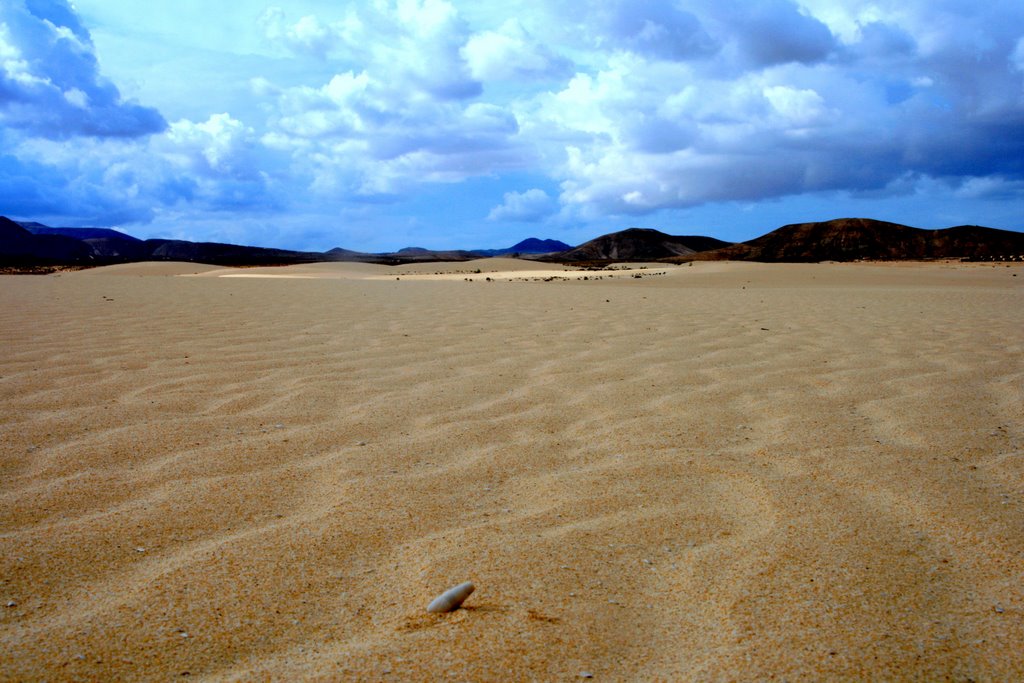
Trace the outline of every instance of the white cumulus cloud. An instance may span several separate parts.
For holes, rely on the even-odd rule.
[[[517,19],[509,19],[496,30],[485,31],[472,35],[459,52],[465,59],[473,77],[481,82],[506,80],[518,78],[553,78],[570,74],[571,64],[569,60],[558,55],[527,32]]]
[[[89,33],[79,22],[67,0],[53,0],[45,3],[22,0],[5,0],[0,5],[0,126],[54,138],[65,138],[76,135],[129,137],[151,134],[165,129],[166,122],[157,110],[123,100],[118,89],[101,75]]]
[[[503,203],[491,210],[488,216],[489,221],[537,222],[547,217],[553,213],[555,208],[555,201],[543,190],[534,188],[521,193],[517,192],[509,192],[504,194]]]
[[[508,222],[652,214],[720,202],[754,202],[829,192],[852,195],[918,196],[921,187],[944,188],[965,201],[1019,198],[1024,177],[1024,4],[1010,0],[848,0],[595,0],[584,7],[574,0],[501,3],[463,0],[376,0],[354,3],[271,3],[249,0],[207,7],[211,21],[243,32],[229,49],[216,40],[200,49],[198,34],[224,38],[224,29],[191,32],[196,16],[181,20],[180,55],[159,63],[172,48],[159,44],[117,72],[131,74],[122,87],[183,102],[192,91],[187,81],[213,72],[237,85],[230,96],[209,105],[200,95],[169,124],[157,110],[126,99],[100,66],[144,39],[113,36],[111,25],[98,21],[96,45],[68,0],[0,0],[0,198],[28,214],[62,196],[75,216],[147,216],[172,211],[199,216],[256,207],[314,208],[318,215],[377,215],[373,211],[430,211],[424,192],[459,204],[478,226],[486,216],[493,230]],[[492,196],[469,196],[485,185],[506,195],[498,207]],[[182,81],[153,88],[154,74],[177,74]]]
[[[183,163],[183,168],[196,175],[241,178],[249,178],[258,173],[255,157],[251,154],[255,141],[254,131],[226,113],[212,115],[207,121],[196,123],[185,119],[172,123],[160,147],[165,151],[165,158]]]

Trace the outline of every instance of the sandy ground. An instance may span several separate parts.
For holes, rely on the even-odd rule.
[[[336,264],[236,271],[184,264],[145,264],[46,276],[0,276],[0,680],[581,680],[948,680],[1024,680],[1024,268],[986,265],[767,265],[714,263],[648,268],[642,275],[556,271],[589,280],[550,280],[550,265],[510,262],[404,268]],[[478,587],[463,609],[444,616],[424,609],[441,590],[469,579]]]

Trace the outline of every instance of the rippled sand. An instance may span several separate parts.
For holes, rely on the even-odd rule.
[[[617,274],[555,271],[547,265],[500,261],[398,269],[340,264],[234,271],[184,264],[144,264],[58,275],[0,277],[0,678],[7,680],[296,680],[574,680],[587,671],[597,680],[850,679],[1021,680],[1024,669],[1024,268],[984,265],[769,265],[708,263]],[[425,613],[430,598],[465,579],[478,585],[463,609],[445,616]]]

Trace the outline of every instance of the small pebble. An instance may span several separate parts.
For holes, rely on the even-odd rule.
[[[590,679],[594,677],[594,674],[590,672],[584,671],[579,674],[580,678]]]
[[[1004,608],[1000,605],[996,604],[993,608],[996,613],[1004,613]]]
[[[458,609],[462,604],[476,588],[472,582],[464,582],[447,590],[432,601],[427,607],[427,611],[432,613],[449,612]]]
[[[135,550],[136,552],[141,553],[145,552],[145,548],[141,547],[136,547]]]
[[[18,606],[17,605],[16,601],[7,601],[6,606],[6,607],[10,608]]]
[[[363,441],[357,441],[355,445],[360,446],[366,446],[367,444],[367,442]]]

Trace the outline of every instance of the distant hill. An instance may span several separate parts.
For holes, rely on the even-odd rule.
[[[432,250],[420,247],[406,247],[395,252],[374,254],[373,257],[387,261],[393,261],[401,263],[443,261],[464,261],[471,260],[481,257],[475,252],[464,250]]]
[[[868,260],[907,260],[945,258],[961,258],[977,260],[1007,257],[1024,254],[1024,233],[1020,233],[977,226],[961,226],[939,230],[929,230],[865,218],[844,218],[829,221],[786,225],[753,240],[702,253],[686,260],[736,260],[770,262],[803,262]]]
[[[556,240],[526,239],[504,250],[432,250],[413,246],[389,253],[364,253],[338,247],[325,252],[308,252],[218,243],[160,239],[141,240],[117,231],[100,228],[51,228],[35,222],[18,223],[0,216],[0,267],[29,270],[65,266],[90,266],[143,261],[181,261],[231,266],[276,265],[330,261],[348,261],[393,265],[438,261],[466,261],[482,257],[514,254],[550,262],[593,263],[644,261],[742,260],[772,262],[799,262],[954,258],[974,260],[1019,260],[1024,254],[1024,233],[967,225],[938,230],[927,230],[866,218],[847,218],[821,222],[786,225],[745,243],[732,244],[707,236],[672,236],[653,229],[632,228],[598,237],[574,248]]]
[[[95,265],[143,261],[184,261],[222,265],[273,265],[332,260],[317,252],[303,252],[215,243],[200,243],[177,240],[153,239],[144,241],[114,230],[91,228],[50,228],[37,223],[27,223],[29,229],[4,217],[0,217],[0,265],[17,267]]]
[[[99,265],[145,261],[180,261],[230,266],[277,265],[331,261],[351,261],[395,265],[417,262],[446,261],[467,261],[481,257],[478,253],[461,250],[437,251],[413,247],[390,253],[372,254],[337,248],[324,252],[310,252],[247,246],[212,242],[195,242],[183,240],[155,239],[142,240],[114,230],[101,228],[54,228],[35,222],[16,222],[0,216],[0,266],[19,267],[82,265]]]
[[[130,235],[108,228],[49,227],[36,222],[15,222],[33,234],[56,235],[62,235],[82,240],[91,239],[117,239],[138,242],[142,241]]]
[[[128,234],[108,228],[51,227],[35,222],[16,222],[35,235],[59,235],[80,240],[90,248],[93,260],[100,262],[123,262],[147,260],[151,254],[142,240]]]
[[[570,250],[573,246],[557,240],[551,239],[540,239],[531,237],[521,241],[507,250],[508,253],[528,253],[533,254],[550,253]]]
[[[131,236],[116,232],[116,236],[92,238],[88,238],[81,240],[91,248],[98,261],[105,262],[131,262],[149,260],[152,254],[152,245]]]
[[[572,246],[558,240],[550,239],[540,239],[531,237],[523,240],[510,247],[498,249],[476,249],[472,251],[482,256],[504,256],[514,254],[535,255],[556,253],[572,249]]]
[[[672,257],[692,255],[703,251],[725,247],[731,243],[705,236],[672,236],[653,229],[630,228],[625,230],[600,236],[577,247],[553,255],[546,260],[554,260],[566,262],[611,261],[653,261]]]
[[[356,260],[356,257],[363,256],[366,254],[338,247],[335,247],[323,253],[329,257],[327,260],[332,261],[337,261]]]
[[[195,242],[180,240],[153,239],[143,242],[148,251],[148,257],[144,260],[181,261],[233,266],[244,265],[284,265],[298,263],[307,263],[327,260],[321,252],[306,252],[209,242]]]
[[[80,240],[58,234],[34,234],[17,223],[4,217],[0,217],[0,266],[90,265],[96,261],[92,249]]]

